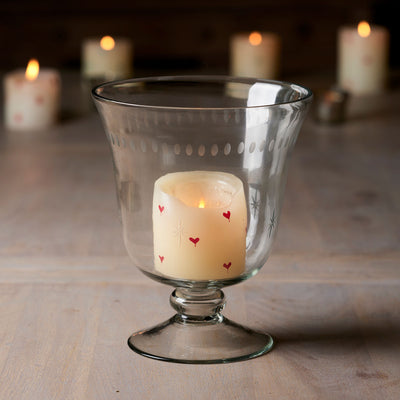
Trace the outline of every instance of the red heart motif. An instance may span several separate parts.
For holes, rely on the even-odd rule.
[[[164,210],[164,206],[160,206],[160,204],[158,207],[160,211],[161,214]]]
[[[231,215],[230,211],[228,211],[225,213],[224,211],[223,216],[229,220],[230,222],[230,215]]]
[[[200,239],[198,238],[194,238],[190,237],[189,239],[193,244],[194,242],[195,248]]]
[[[163,262],[164,258],[164,256],[159,256],[161,263]]]
[[[227,264],[224,263],[223,265],[224,269],[225,267],[228,271],[231,266],[231,262],[230,262]]]
[[[363,65],[368,66],[372,64],[373,62],[373,58],[371,56],[367,55],[365,55],[362,59],[362,61]]]
[[[22,122],[23,121],[23,117],[22,114],[18,113],[14,115],[14,121],[18,123]]]

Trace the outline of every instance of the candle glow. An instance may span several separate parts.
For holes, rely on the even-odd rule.
[[[105,36],[101,39],[100,44],[101,48],[106,51],[110,51],[110,50],[114,49],[115,45],[115,40],[110,36]]]
[[[363,37],[364,38],[368,37],[370,35],[371,31],[370,25],[365,21],[361,21],[358,25],[357,31],[358,31],[359,36]]]
[[[199,202],[198,208],[205,208],[205,203],[204,199],[201,199]]]
[[[256,46],[260,45],[262,41],[262,37],[260,33],[258,32],[252,32],[249,36],[249,41],[252,46]]]
[[[26,69],[25,76],[29,81],[34,81],[37,77],[39,73],[39,64],[37,60],[35,59],[31,59],[28,64]]]

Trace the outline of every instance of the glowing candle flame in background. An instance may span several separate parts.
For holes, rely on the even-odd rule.
[[[37,60],[35,59],[31,59],[28,64],[26,69],[25,76],[28,80],[32,81],[36,79],[39,73],[39,64]]]
[[[358,29],[358,33],[361,37],[365,38],[369,36],[371,31],[370,25],[365,21],[361,21],[358,25],[357,31]]]
[[[204,199],[201,199],[199,202],[198,208],[205,208],[205,203]]]
[[[262,37],[260,33],[258,32],[252,32],[249,36],[249,40],[250,44],[254,46],[258,46],[262,41]]]
[[[112,50],[115,46],[115,42],[113,38],[110,36],[105,36],[101,39],[100,44],[101,48],[104,50],[108,51]]]

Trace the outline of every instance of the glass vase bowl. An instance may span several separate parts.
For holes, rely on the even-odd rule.
[[[172,318],[152,328],[134,333],[128,340],[129,347],[142,355],[162,360],[185,363],[221,363],[249,359],[268,352],[273,347],[273,339],[267,333],[254,331],[229,320],[220,313],[226,304],[222,288],[245,280],[255,275],[267,260],[278,226],[286,181],[288,160],[312,97],[308,89],[295,84],[257,79],[205,76],[178,76],[136,79],[102,84],[92,91],[111,148],[125,245],[133,264],[150,278],[175,288],[170,297],[170,303],[177,313]]]

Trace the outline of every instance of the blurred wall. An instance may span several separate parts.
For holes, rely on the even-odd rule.
[[[131,37],[135,44],[135,67],[140,69],[159,70],[193,70],[228,71],[229,55],[228,48],[229,38],[234,32],[257,30],[275,31],[281,35],[283,43],[282,75],[317,71],[323,69],[333,69],[336,61],[336,36],[338,27],[347,24],[355,24],[362,19],[385,25],[392,31],[391,66],[399,66],[399,55],[395,49],[398,45],[399,25],[395,20],[400,10],[400,1],[346,0],[240,0],[208,0],[186,1],[180,0],[112,1],[85,1],[1,0],[0,5],[0,46],[2,70],[24,66],[30,57],[37,57],[43,65],[65,68],[80,68],[80,47],[82,39],[89,36],[107,34]]]

